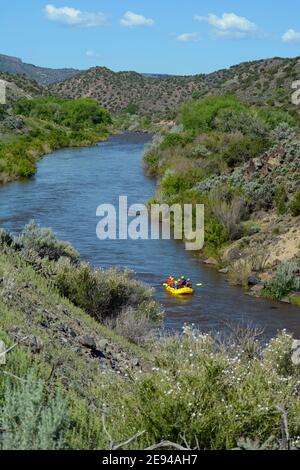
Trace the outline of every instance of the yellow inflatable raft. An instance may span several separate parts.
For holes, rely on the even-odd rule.
[[[173,288],[169,286],[166,286],[166,291],[175,296],[192,295],[194,294],[194,290],[193,288],[185,287],[178,289]]]

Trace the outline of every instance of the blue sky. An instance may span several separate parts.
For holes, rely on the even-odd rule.
[[[2,1],[0,20],[0,53],[21,57],[26,62],[52,67],[73,67],[85,69],[97,65],[106,66],[114,70],[135,70],[141,72],[180,74],[206,73],[245,61],[277,56],[290,57],[300,55],[300,4],[294,0],[277,1],[269,0],[171,0],[13,0]]]

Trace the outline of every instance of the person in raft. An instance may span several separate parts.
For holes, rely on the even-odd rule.
[[[174,282],[174,277],[172,276],[170,276],[167,280],[166,282],[169,286],[174,288],[175,280]]]
[[[167,279],[166,284],[173,288],[178,289],[180,289],[186,287],[192,288],[192,283],[190,279],[186,279],[185,276],[182,276],[181,279],[175,280],[174,276],[171,276]]]

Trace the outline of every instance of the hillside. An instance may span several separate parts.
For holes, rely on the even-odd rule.
[[[299,173],[300,151],[299,115],[273,106],[251,106],[241,103],[236,97],[228,96],[210,97],[188,103],[183,106],[176,125],[155,138],[146,151],[145,163],[150,175],[157,177],[158,183],[154,203],[196,203],[205,205],[205,244],[201,254],[206,263],[218,266],[222,273],[228,274],[231,283],[252,289],[254,295],[264,295],[271,298],[300,305],[300,258],[299,253],[300,231],[300,186]]]
[[[299,365],[292,362],[293,338],[284,332],[261,348],[257,340],[258,332],[238,328],[226,341],[200,332],[186,325],[181,336],[149,335],[149,316],[157,308],[147,287],[115,269],[95,271],[79,259],[71,245],[56,239],[50,231],[30,224],[16,239],[0,228],[0,338],[1,342],[0,369],[1,431],[0,450],[24,449],[53,450],[145,449],[151,446],[215,450],[238,448],[298,449],[300,445],[299,382]],[[290,443],[286,442],[282,432],[282,408],[289,425]]]
[[[10,105],[20,99],[26,98],[30,99],[45,94],[45,88],[40,85],[35,81],[25,76],[22,76],[5,72],[0,72],[0,80],[5,82],[6,88],[6,94],[7,104]]]
[[[30,64],[24,63],[21,59],[1,54],[0,55],[0,72],[7,72],[13,74],[24,75],[32,79],[37,81],[40,85],[47,85],[65,80],[70,78],[77,74],[80,70],[66,68],[62,69],[55,69],[40,67]]]
[[[281,106],[290,104],[291,88],[292,82],[300,78],[300,58],[288,59],[275,58],[266,60],[244,63],[206,75],[184,76],[175,76],[155,78],[132,72],[120,72],[116,73],[106,68],[96,67],[81,73],[67,81],[50,86],[49,90],[53,93],[70,98],[74,98],[83,96],[95,98],[100,103],[114,113],[123,111],[130,107],[130,111],[145,115],[155,115],[163,117],[172,117],[176,111],[179,105],[191,99],[198,99],[210,95],[234,94],[240,98],[243,103],[267,104]]]

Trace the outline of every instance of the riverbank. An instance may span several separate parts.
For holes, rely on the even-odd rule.
[[[5,113],[1,121],[0,162],[0,185],[11,181],[32,176],[36,173],[37,161],[42,157],[58,149],[64,148],[89,146],[106,139],[109,135],[110,115],[93,100],[84,99],[72,101],[58,99],[51,97],[24,99],[19,101]],[[7,128],[9,122],[11,129]]]
[[[145,305],[150,299],[148,289],[120,273],[95,271],[80,260],[77,253],[69,244],[58,240],[46,230],[29,228],[15,241],[8,233],[0,232],[0,338],[8,350],[5,363],[1,363],[0,392],[2,407],[1,424],[2,434],[0,449],[67,449],[86,450],[109,449],[112,443],[118,443],[122,449],[144,449],[165,440],[186,447],[213,450],[262,448],[275,449],[298,448],[300,428],[298,379],[299,367],[293,360],[293,338],[284,332],[263,347],[257,342],[262,332],[238,327],[228,335],[227,340],[204,334],[186,325],[181,336],[156,337],[146,335],[139,318],[146,314]],[[130,315],[125,318],[122,309],[126,305],[140,312],[128,325]],[[282,417],[288,421],[290,440],[288,444],[282,433]],[[105,318],[113,313],[118,320],[111,329],[103,324]],[[115,309],[107,308],[107,302],[103,296],[103,281],[105,281],[106,293]],[[98,301],[97,316],[93,313],[92,304]],[[91,278],[101,280],[100,284],[90,282]],[[125,441],[138,434],[133,440]]]
[[[152,202],[173,204],[196,203],[205,204],[205,246],[200,255],[207,264],[215,266],[228,276],[231,283],[245,287],[255,296],[263,295],[299,305],[300,284],[298,275],[300,264],[298,240],[300,236],[299,222],[300,210],[300,191],[296,168],[300,160],[298,116],[270,107],[255,108],[243,105],[235,97],[212,97],[185,105],[179,115],[177,124],[169,131],[156,136],[147,150],[144,160],[149,175],[157,178],[158,186]]]

